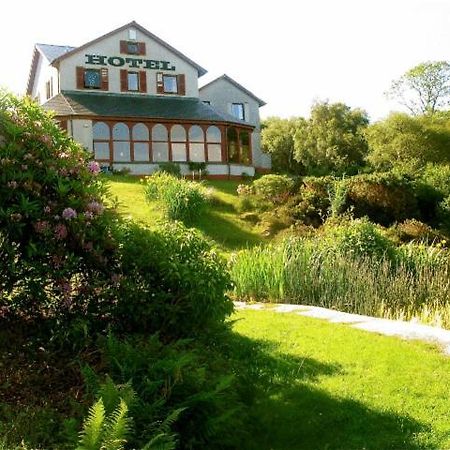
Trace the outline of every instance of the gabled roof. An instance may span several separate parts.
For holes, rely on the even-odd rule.
[[[230,115],[219,112],[212,107],[203,103],[200,99],[192,97],[180,97],[144,96],[136,94],[121,94],[71,91],[62,91],[42,105],[45,110],[52,111],[58,116],[77,116],[129,117],[153,119],[175,119],[215,122],[223,122],[237,124],[247,127],[251,126],[247,123],[241,121]]]
[[[126,29],[132,27],[138,30],[170,51],[182,59],[189,64],[197,69],[199,77],[205,74],[208,71],[202,67],[158,37],[134,21],[128,23],[123,26],[116,29],[93,40],[86,43],[76,48],[74,48],[70,51],[59,56],[53,62],[57,63],[58,62],[73,54],[110,36],[116,33]]]
[[[47,59],[50,64],[58,57],[74,49],[75,48],[70,46],[66,46],[43,44],[37,43],[34,48],[31,67],[27,84],[27,89],[26,91],[27,95],[31,95],[34,81],[39,60],[40,55],[41,56]]]
[[[59,57],[75,49],[75,47],[69,46],[54,45],[44,44],[36,44],[36,48],[45,56],[50,63]]]
[[[212,85],[220,80],[225,80],[232,84],[233,85],[238,89],[242,91],[254,99],[258,102],[260,107],[261,107],[267,104],[250,91],[245,88],[240,84],[224,73],[223,75],[215,79],[201,87],[199,90],[200,91],[208,86]]]

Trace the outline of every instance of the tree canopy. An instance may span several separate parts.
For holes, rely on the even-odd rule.
[[[362,166],[368,151],[368,147],[363,130],[367,127],[369,120],[366,112],[360,109],[353,109],[342,103],[318,102],[312,106],[310,119],[301,122],[297,128],[294,137],[295,159],[302,164],[308,174],[326,174],[330,173],[339,174],[355,170],[358,166]]]
[[[387,93],[389,98],[397,99],[399,103],[403,105],[414,115],[427,114],[433,114],[440,109],[450,105],[450,63],[446,61],[437,61],[421,63],[410,69],[398,79],[393,81],[390,89]]]

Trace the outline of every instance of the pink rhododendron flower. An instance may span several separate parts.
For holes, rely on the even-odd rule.
[[[50,145],[52,144],[52,140],[51,136],[47,135],[42,135],[40,138],[41,142],[45,144],[46,145]]]
[[[86,211],[84,214],[85,218],[89,220],[92,220],[94,218],[94,214],[90,211]]]
[[[87,206],[87,210],[95,214],[100,214],[103,212],[104,208],[104,206],[100,203],[96,201],[91,201]]]
[[[61,240],[66,238],[68,234],[68,232],[67,227],[63,224],[57,224],[54,229],[55,238],[58,240]]]
[[[88,169],[92,174],[96,175],[101,171],[100,166],[96,161],[92,161],[88,163]]]
[[[49,223],[46,221],[39,221],[34,224],[34,227],[37,233],[42,233],[46,232],[49,228]]]
[[[62,217],[66,220],[70,220],[77,217],[77,214],[75,210],[69,207],[70,208],[65,208],[62,213]]]

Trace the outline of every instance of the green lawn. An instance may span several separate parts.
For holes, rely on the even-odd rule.
[[[227,252],[263,243],[265,239],[251,224],[240,219],[237,209],[238,198],[236,192],[239,182],[231,181],[206,181],[206,185],[214,189],[213,203],[210,208],[198,222],[196,226],[205,236],[215,241],[223,251]],[[113,176],[108,178],[111,195],[119,200],[119,212],[125,216],[130,216],[139,221],[148,225],[153,225],[158,220],[162,219],[162,212],[157,203],[147,203],[143,194],[143,184],[137,177],[125,176]]]
[[[284,314],[267,311],[244,311],[236,313],[234,329],[240,339],[247,340],[247,347],[241,343],[241,353],[247,351],[245,371],[264,380],[258,388],[256,406],[252,413],[254,417],[252,434],[254,440],[241,447],[250,450],[323,450],[364,450],[450,449],[450,358],[443,355],[433,346],[418,342],[401,340],[353,329],[346,325],[329,323],[321,320],[302,317],[291,313]]]

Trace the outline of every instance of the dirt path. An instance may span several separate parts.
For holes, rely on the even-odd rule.
[[[396,336],[408,339],[416,339],[434,343],[441,345],[445,354],[450,355],[450,331],[435,327],[406,321],[383,319],[337,311],[319,307],[300,305],[278,304],[276,305],[270,305],[270,311],[282,313],[292,312],[304,316],[323,319],[333,323],[346,323],[355,328],[391,336]],[[244,309],[263,310],[268,309],[269,304],[257,303],[248,304],[244,302],[235,302],[236,309]]]

